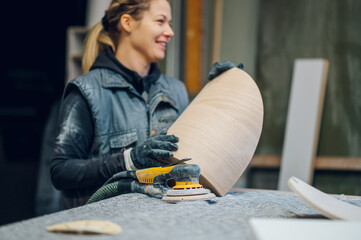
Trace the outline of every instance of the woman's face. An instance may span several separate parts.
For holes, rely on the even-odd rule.
[[[148,64],[162,60],[165,56],[165,52],[167,43],[174,35],[174,33],[171,27],[172,16],[171,15],[171,9],[169,3],[165,0],[153,0],[150,2],[150,6],[149,10],[143,13],[143,18],[139,21],[136,24],[130,35],[131,40],[131,44],[136,52],[140,54],[145,60]]]

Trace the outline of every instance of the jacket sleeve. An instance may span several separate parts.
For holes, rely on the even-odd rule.
[[[51,160],[51,179],[54,187],[60,190],[74,189],[94,187],[99,187],[109,178],[117,172],[125,170],[123,153],[101,156],[93,158],[89,158],[89,154],[93,141],[94,129],[91,112],[85,100],[78,89],[74,87],[64,97],[61,105],[59,114],[57,135],[55,139],[54,148]]]

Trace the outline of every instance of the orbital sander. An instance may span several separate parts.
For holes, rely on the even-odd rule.
[[[210,200],[216,196],[208,189],[199,184],[200,168],[197,164],[186,164],[177,165],[178,163],[186,161],[191,159],[183,159],[173,164],[162,167],[156,167],[139,170],[133,170],[120,172],[114,175],[100,188],[94,193],[88,201],[87,204],[99,201],[108,198],[122,194],[131,193],[141,193],[146,194],[152,197],[160,198],[164,201],[170,203],[176,203],[181,201],[204,200]]]

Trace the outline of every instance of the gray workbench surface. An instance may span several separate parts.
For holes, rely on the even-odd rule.
[[[88,205],[56,213],[35,218],[11,224],[0,227],[0,239],[9,240],[13,239],[20,240],[45,239],[49,240],[56,239],[108,239],[170,239],[250,239],[250,229],[247,220],[252,217],[283,218],[308,217],[315,218],[323,218],[317,212],[307,205],[295,195],[291,193],[271,191],[237,191],[228,193],[225,197],[219,197],[209,202],[204,201],[184,202],[173,204],[166,203],[159,199],[153,198],[140,194],[127,194],[112,198]],[[122,227],[123,232],[116,235],[93,235],[89,236],[52,233],[46,231],[45,227],[58,223],[78,220],[106,220],[116,223]],[[361,199],[350,199],[350,203],[361,206]]]

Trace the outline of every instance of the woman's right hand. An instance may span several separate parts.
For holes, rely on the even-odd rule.
[[[135,167],[139,169],[153,167],[157,167],[166,165],[166,163],[161,161],[161,159],[168,159],[174,155],[171,151],[174,151],[178,149],[178,147],[175,143],[179,141],[179,138],[174,135],[159,135],[150,138],[145,141],[140,145],[132,149],[130,153],[132,161]]]

